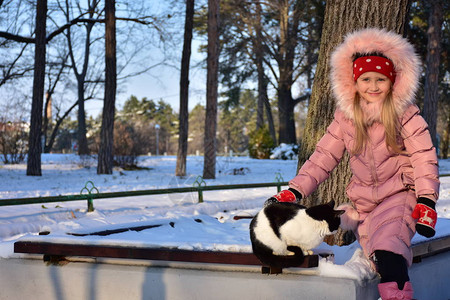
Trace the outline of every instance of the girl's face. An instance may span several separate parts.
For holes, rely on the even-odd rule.
[[[390,79],[386,76],[380,73],[374,72],[366,72],[360,76],[357,80],[355,84],[356,89],[361,98],[365,100],[370,103],[373,103],[385,100],[391,88],[391,83]]]

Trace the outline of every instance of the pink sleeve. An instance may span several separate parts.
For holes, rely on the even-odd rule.
[[[303,197],[306,197],[316,190],[319,184],[326,180],[331,172],[337,165],[342,157],[345,150],[345,145],[343,140],[342,133],[339,122],[335,118],[328,128],[326,133],[318,143],[314,152],[304,164],[299,171],[297,176],[292,179],[289,183],[289,187],[296,189],[301,193]]]
[[[404,119],[403,124],[402,133],[406,150],[410,156],[410,159],[414,172],[415,189],[417,197],[429,195],[432,195],[433,200],[438,199],[440,182],[439,181],[438,160],[436,150],[433,145],[426,121],[420,115],[418,109],[414,106],[408,110]],[[408,112],[412,113],[408,117]]]

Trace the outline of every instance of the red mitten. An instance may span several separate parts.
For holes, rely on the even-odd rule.
[[[413,211],[412,217],[419,220],[416,225],[416,230],[419,234],[428,238],[435,236],[435,227],[437,219],[437,214],[435,209],[435,205],[434,201],[424,197],[420,197]]]
[[[287,190],[283,190],[277,194],[271,197],[267,200],[265,201],[264,206],[271,205],[269,204],[280,202],[285,202],[294,203],[298,202],[302,199],[302,195],[296,190],[290,188]]]

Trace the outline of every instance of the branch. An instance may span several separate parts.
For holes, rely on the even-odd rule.
[[[78,18],[72,20],[68,23],[60,27],[48,35],[46,39],[46,43],[50,42],[54,37],[60,34],[65,30],[77,24],[82,23],[104,23],[106,19],[94,19]],[[0,31],[0,38],[5,38],[5,39],[23,43],[35,43],[35,38],[27,37],[22,36],[2,31]],[[128,18],[115,18],[118,20],[129,21],[134,22],[145,25],[149,25],[154,24],[154,22],[146,21],[142,19]]]
[[[106,21],[103,19],[83,19],[79,18],[81,19],[76,19],[72,20],[68,23],[60,27],[50,34],[48,36],[46,40],[47,43],[51,40],[56,36],[72,26],[77,24],[80,23],[103,23]]]
[[[305,94],[293,100],[294,104],[294,106],[303,101],[307,100],[311,96],[311,92],[309,89]]]
[[[116,20],[127,21],[129,21],[145,25],[154,25],[154,22],[152,21],[146,21],[145,19],[151,18],[151,17],[133,18],[116,17]]]
[[[158,63],[156,63],[153,65],[136,72],[130,73],[119,78],[118,79],[118,80],[122,80],[138,76],[147,72],[152,69],[161,65],[164,65],[165,63],[166,62],[162,61]]]
[[[12,71],[16,65],[16,64],[18,61],[22,56],[28,44],[25,44],[22,49],[18,55],[9,66],[2,79],[1,81],[0,79],[0,86],[2,86],[6,81],[15,77],[20,77],[24,75],[27,72],[33,69],[33,68],[26,69],[28,68],[26,68],[21,72],[12,73]]]
[[[83,19],[79,18],[81,19],[75,19],[64,25],[60,27],[48,35],[46,39],[46,44],[50,41],[56,36],[60,34],[70,27],[79,23],[103,23],[106,21],[103,19]],[[5,38],[5,39],[23,43],[35,43],[35,38],[27,37],[22,36],[6,32],[0,31],[0,38]]]
[[[35,38],[25,37],[13,34],[6,32],[0,31],[0,38],[5,38],[5,39],[23,43],[35,43]]]

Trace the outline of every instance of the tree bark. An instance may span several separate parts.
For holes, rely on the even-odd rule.
[[[335,105],[330,86],[329,77],[329,57],[336,46],[343,41],[344,35],[355,30],[368,27],[375,27],[384,28],[399,33],[403,33],[405,26],[409,4],[408,0],[375,0],[371,1],[359,0],[332,0],[327,1],[318,62],[308,112],[298,164],[299,169],[314,151],[317,143],[324,134],[334,115]],[[349,156],[345,155],[341,162],[326,181],[322,184],[314,194],[303,201],[306,206],[327,202],[332,199],[336,201],[337,205],[348,201],[345,194],[345,190],[351,175],[349,167]],[[331,244],[340,244],[351,242],[351,238],[347,238],[345,233],[341,232],[326,241]]]
[[[177,157],[176,169],[175,176],[186,176],[186,161],[188,145],[188,122],[189,114],[188,110],[189,94],[189,71],[193,30],[194,0],[186,0],[186,10],[185,23],[184,40],[181,64],[180,87],[180,100],[179,123],[179,135]]]
[[[263,61],[264,59],[264,50],[262,46],[262,38],[261,9],[261,5],[259,2],[255,2],[256,9],[255,10],[255,30],[254,45],[254,49],[256,64],[257,73],[258,81],[258,90],[257,109],[256,130],[264,126],[264,105],[265,101],[264,97],[265,95],[264,90],[265,78]]]
[[[204,161],[203,178],[208,179],[215,179],[216,150],[216,140],[217,118],[218,85],[218,72],[219,50],[219,0],[208,0],[208,43],[207,66],[207,100],[205,126],[204,151]]]
[[[427,34],[428,40],[427,45],[426,66],[425,79],[423,115],[428,124],[428,128],[434,145],[439,150],[439,145],[437,137],[437,108],[439,97],[439,71],[441,56],[441,46],[443,15],[443,4],[441,0],[431,0],[428,2],[429,8],[428,29]]]
[[[42,126],[43,100],[44,94],[46,55],[46,29],[47,7],[47,0],[38,0],[36,8],[36,25],[35,64],[33,83],[32,106],[31,112],[30,129],[29,145],[26,174],[29,176],[41,176],[41,162],[42,144],[41,140]]]
[[[105,62],[106,66],[105,75],[105,94],[102,118],[101,139],[98,160],[97,174],[112,174],[113,166],[113,147],[114,141],[113,137],[114,125],[115,103],[117,85],[116,76],[117,78],[116,56],[116,31],[115,8],[115,0],[105,0],[105,14],[106,18],[105,27]]]
[[[291,14],[289,10],[290,1],[285,1],[279,6],[280,29],[280,41],[278,57],[278,62],[279,72],[277,92],[278,92],[279,135],[279,143],[295,144],[297,143],[296,139],[294,113],[294,105],[291,88],[294,82],[293,74],[294,70],[294,65],[295,51],[298,41],[298,36],[300,17],[300,1],[295,1],[293,11]]]

